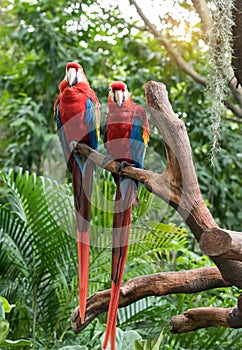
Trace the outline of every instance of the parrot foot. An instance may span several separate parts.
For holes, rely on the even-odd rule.
[[[101,164],[102,169],[103,168],[110,162],[114,160],[114,158],[110,155],[105,155],[103,160]]]
[[[118,172],[120,176],[123,176],[123,169],[126,167],[131,166],[135,167],[135,164],[129,163],[125,161],[122,161],[119,166],[118,168]]]
[[[69,145],[71,152],[75,151],[76,147],[76,145],[79,143],[75,141],[70,141]]]

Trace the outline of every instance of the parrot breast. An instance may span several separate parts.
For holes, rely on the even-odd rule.
[[[130,137],[133,127],[133,123],[134,105],[130,103],[123,103],[122,108],[113,103],[109,103],[109,108],[108,121],[106,129],[106,140],[107,138],[106,147],[108,152],[115,160],[120,161],[126,161],[131,162],[130,147]]]
[[[89,143],[90,139],[90,131],[86,122],[86,109],[87,99],[90,98],[94,101],[97,101],[97,97],[93,90],[87,84],[79,83],[73,87],[65,86],[64,90],[60,93],[60,115],[61,123],[63,127],[66,139],[68,143],[72,140],[77,142],[81,141]]]

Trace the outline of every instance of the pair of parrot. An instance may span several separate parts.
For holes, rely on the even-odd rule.
[[[98,148],[100,116],[100,106],[97,96],[91,88],[81,65],[75,62],[69,62],[66,66],[66,74],[59,86],[60,91],[54,105],[54,111],[59,137],[67,165],[72,175],[77,230],[78,252],[79,296],[80,301],[79,310],[81,323],[84,323],[88,290],[88,278],[90,235],[90,218],[92,185],[95,169],[95,165],[87,158],[77,155],[75,148],[75,142],[85,143],[94,149]],[[145,152],[149,137],[149,128],[147,116],[143,108],[133,103],[125,83],[118,81],[111,84],[108,99],[108,114],[105,129],[104,143],[109,155],[115,160],[121,162],[119,174],[112,174],[117,187],[116,192],[112,236],[112,260],[111,277],[112,281],[111,296],[108,313],[106,332],[102,348],[106,350],[109,340],[111,350],[115,350],[116,336],[116,323],[120,290],[128,246],[128,241],[132,211],[132,204],[137,205],[137,181],[122,175],[123,167],[131,165],[142,169]]]

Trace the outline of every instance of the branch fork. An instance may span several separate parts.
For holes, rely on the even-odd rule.
[[[195,292],[193,284],[189,285],[192,276],[199,274],[198,284],[204,281],[205,285],[198,290],[202,290],[232,285],[242,288],[242,233],[220,229],[206,206],[201,194],[192,158],[192,154],[189,140],[184,122],[177,118],[171,106],[165,84],[150,81],[145,86],[146,102],[153,122],[163,139],[167,157],[167,165],[165,170],[160,174],[147,170],[138,169],[132,166],[124,167],[123,174],[144,184],[147,190],[152,192],[177,210],[188,226],[196,239],[200,244],[201,250],[207,254],[218,267],[203,269],[202,273],[198,268],[196,273],[192,270],[188,271],[158,274],[136,278],[125,283],[121,288],[121,294],[118,307],[126,306],[142,298],[152,295],[165,295],[171,293],[190,293]],[[209,308],[188,311],[177,319],[172,319],[174,332],[182,332],[209,326],[216,325],[214,319],[216,315],[224,326],[232,327],[234,323],[242,326],[240,320],[241,307],[239,307],[239,317],[237,309],[213,309]],[[95,293],[88,299],[85,324],[81,325],[79,321],[78,308],[73,312],[71,317],[73,331],[77,333],[83,329],[96,317],[101,313],[107,310],[110,297],[110,290]],[[105,162],[105,156],[92,149],[84,144],[77,144],[75,150],[80,154],[90,159],[96,164],[113,173],[118,173],[120,163],[113,160]],[[216,284],[209,279],[211,271],[215,274]],[[203,323],[197,321],[198,317],[205,319]],[[179,275],[179,281],[176,280]]]

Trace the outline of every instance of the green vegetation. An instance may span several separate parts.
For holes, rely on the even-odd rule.
[[[149,80],[161,81],[166,84],[174,111],[185,121],[191,143],[197,174],[203,195],[218,224],[229,229],[240,230],[242,219],[241,205],[242,191],[242,147],[241,126],[228,109],[221,108],[220,149],[212,167],[210,150],[213,142],[210,113],[211,102],[205,89],[177,67],[163,46],[149,33],[132,27],[132,22],[137,27],[143,27],[140,23],[125,19],[114,0],[104,8],[97,2],[86,0],[81,2],[57,0],[32,1],[2,0],[0,11],[0,101],[1,105],[0,118],[0,248],[0,295],[16,306],[11,310],[0,302],[0,348],[16,346],[21,349],[29,349],[31,342],[34,349],[98,350],[105,330],[106,314],[100,315],[80,335],[74,335],[70,327],[70,313],[78,305],[77,276],[77,259],[72,192],[71,186],[65,176],[65,165],[56,141],[56,131],[53,116],[53,104],[58,93],[58,85],[64,75],[66,61],[76,60],[82,64],[89,81],[103,104],[103,123],[105,119],[105,105],[110,82],[117,79],[125,81],[135,101],[145,106],[143,84]],[[174,295],[160,298],[150,297],[120,310],[118,318],[118,350],[132,349],[126,342],[134,341],[134,349],[198,350],[203,349],[241,349],[242,343],[239,330],[215,329],[211,328],[182,335],[172,335],[169,331],[169,321],[172,316],[192,307],[211,306],[229,307],[236,305],[236,288],[204,292],[193,295]],[[172,209],[141,186],[139,190],[139,207],[134,209],[130,246],[124,279],[157,272],[187,269],[212,265],[209,259],[200,253],[185,225]],[[103,197],[109,200],[105,205],[112,205],[114,186],[111,175],[98,169],[93,194],[92,220],[93,236],[90,266],[90,294],[110,287],[110,261],[111,253],[108,247],[113,216],[103,206]],[[163,30],[185,60],[204,76],[209,75],[208,58],[199,23],[192,28],[187,24],[191,39],[185,40],[170,34],[167,18]],[[152,133],[144,167],[160,172],[164,169],[165,157],[161,139],[151,122]],[[193,14],[194,10],[188,0],[179,5]],[[61,157],[52,158],[59,152]],[[4,323],[6,332],[1,331]]]

